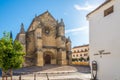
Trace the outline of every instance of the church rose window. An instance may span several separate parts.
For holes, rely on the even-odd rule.
[[[47,29],[45,30],[46,34],[49,34],[49,30]]]
[[[50,28],[48,27],[47,26],[44,30],[45,35],[49,35],[50,33]]]

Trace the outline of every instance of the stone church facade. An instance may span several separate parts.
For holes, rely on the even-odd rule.
[[[47,11],[46,12],[38,16],[35,16],[35,17],[29,27],[27,31],[25,32],[23,23],[22,25],[21,23],[21,29],[16,38],[16,40],[20,41],[23,46],[24,46],[24,50],[26,53],[25,57],[25,61],[24,66],[44,66],[46,64],[57,64],[64,65],[71,64],[71,41],[69,37],[67,39],[65,36],[65,26],[62,18],[60,22],[59,22],[55,20],[51,14]]]

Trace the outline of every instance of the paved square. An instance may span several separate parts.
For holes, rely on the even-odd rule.
[[[51,65],[47,65],[43,67],[37,67],[35,66],[31,67],[23,68],[16,70],[14,70],[14,73],[13,80],[19,80],[20,73],[21,75],[21,79],[24,80],[35,80],[34,77],[35,75],[36,79],[37,80],[90,80],[91,76],[90,72],[90,68],[89,67],[81,66],[67,66]]]

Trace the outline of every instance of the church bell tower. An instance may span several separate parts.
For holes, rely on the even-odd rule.
[[[59,56],[58,59],[58,64],[65,65],[67,64],[66,54],[66,50],[65,41],[66,43],[65,34],[65,26],[62,18],[59,24],[58,22],[58,28],[57,41],[58,55]]]

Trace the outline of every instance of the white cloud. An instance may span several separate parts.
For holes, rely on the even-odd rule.
[[[98,5],[92,5],[87,2],[86,2],[84,6],[83,6],[76,4],[74,6],[75,9],[78,10],[90,11],[95,9]]]
[[[83,31],[88,31],[88,27],[84,26],[84,27],[77,28],[66,30],[65,33],[71,33],[72,32],[73,33]]]

